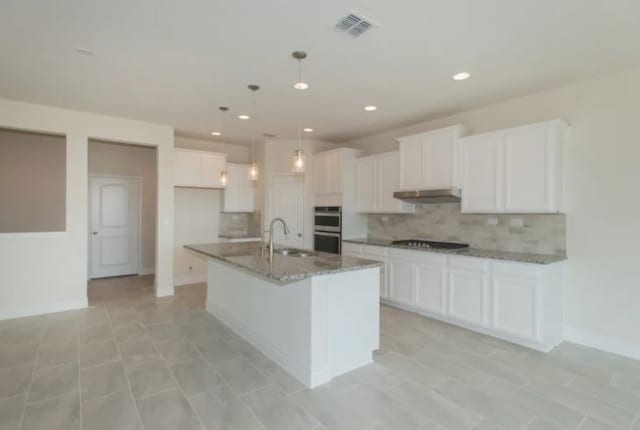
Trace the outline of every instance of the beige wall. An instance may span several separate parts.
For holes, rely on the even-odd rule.
[[[153,273],[155,264],[156,207],[157,203],[156,192],[156,155],[155,148],[136,145],[120,144],[90,140],[89,145],[88,157],[89,175],[96,175],[134,176],[141,179],[142,196],[141,201],[142,210],[141,225],[141,273]]]
[[[66,147],[65,137],[15,131],[2,129],[0,135],[0,233],[27,232],[52,232],[65,230],[66,200]]]
[[[567,150],[567,243],[568,261],[566,307],[567,325],[566,335],[570,340],[626,355],[640,357],[640,272],[638,268],[638,242],[640,238],[640,201],[638,197],[640,146],[638,123],[640,92],[640,67],[550,91],[536,94],[476,109],[441,119],[426,122],[351,141],[346,144],[372,152],[381,152],[396,148],[395,137],[459,123],[469,126],[475,133],[555,118],[563,118],[572,124],[573,140]]]
[[[66,213],[67,227],[65,232],[0,234],[0,319],[51,312],[83,307],[87,306],[88,206],[88,142],[90,138],[109,141],[133,143],[156,147],[158,180],[156,249],[155,279],[156,295],[173,295],[173,127],[45,106],[0,99],[0,127],[53,134],[65,135],[67,143]]]

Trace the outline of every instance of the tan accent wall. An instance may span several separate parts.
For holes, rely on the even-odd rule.
[[[143,272],[154,270],[156,245],[155,241],[156,231],[157,206],[156,151],[153,147],[113,143],[94,140],[89,141],[88,157],[89,175],[133,176],[141,178],[142,192],[142,202],[141,249],[141,267]]]
[[[0,129],[0,233],[49,232],[64,231],[66,226],[66,141],[65,137]]]

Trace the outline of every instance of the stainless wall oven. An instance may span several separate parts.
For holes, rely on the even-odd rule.
[[[341,207],[337,206],[321,207],[315,207],[314,216],[314,250],[319,251],[337,254],[341,254],[341,238],[342,226]]]

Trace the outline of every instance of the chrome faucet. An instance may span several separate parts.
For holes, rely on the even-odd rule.
[[[278,221],[282,223],[284,229],[284,233],[286,237],[289,233],[289,230],[287,225],[283,218],[278,217],[273,219],[270,224],[269,231],[269,257],[270,261],[273,261],[273,255],[274,251],[273,238],[274,224]]]

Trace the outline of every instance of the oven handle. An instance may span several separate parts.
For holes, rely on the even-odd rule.
[[[315,216],[325,216],[336,217],[340,217],[341,215],[340,213],[324,212],[315,212]]]
[[[320,232],[316,231],[314,234],[318,236],[322,236],[335,237],[340,238],[341,234],[339,233],[332,233]]]

